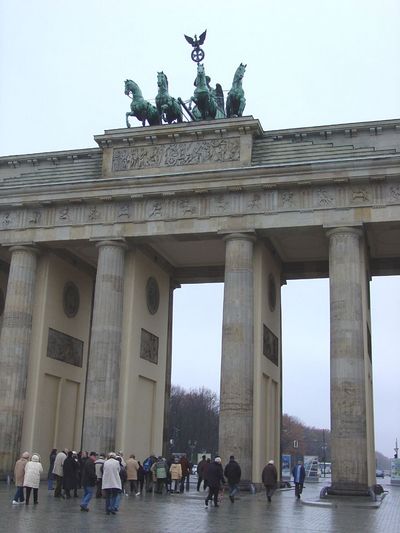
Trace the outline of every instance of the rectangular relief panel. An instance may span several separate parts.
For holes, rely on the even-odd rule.
[[[73,337],[51,328],[49,327],[48,334],[47,357],[82,368],[83,362],[83,350],[84,344],[82,340]]]
[[[277,336],[264,324],[263,327],[263,355],[273,363],[277,366],[279,366],[279,341]]]
[[[159,338],[151,333],[142,328],[141,333],[140,358],[144,359],[154,364],[158,364],[158,356],[159,342]]]

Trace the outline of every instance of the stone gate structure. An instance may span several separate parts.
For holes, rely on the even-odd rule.
[[[106,451],[113,449],[134,450],[139,457],[161,452],[167,437],[163,430],[170,387],[173,292],[182,283],[224,281],[220,433],[220,451],[225,461],[232,452],[241,463],[244,478],[258,482],[263,465],[272,457],[279,464],[281,397],[281,314],[280,286],[288,279],[330,277],[332,474],[332,490],[341,493],[364,493],[375,481],[371,337],[369,287],[370,276],[400,273],[400,120],[263,132],[260,123],[250,116],[235,119],[108,131],[95,137],[99,148],[0,157],[0,309],[1,315],[0,370],[0,473],[8,474],[21,450],[37,450],[44,456],[53,446]],[[311,332],[298,342],[313,342]]]

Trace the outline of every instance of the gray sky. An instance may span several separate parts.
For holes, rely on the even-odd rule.
[[[258,0],[219,2],[204,0],[200,3],[175,0],[150,2],[85,0],[0,0],[0,155],[94,147],[93,135],[124,126],[130,101],[123,93],[124,80],[129,77],[137,82],[146,98],[153,100],[157,92],[156,72],[162,70],[168,75],[170,94],[186,99],[192,96],[195,65],[190,59],[190,48],[182,36],[199,34],[207,28],[205,67],[214,84],[218,82],[228,91],[239,62],[247,63],[244,85],[247,102],[245,113],[259,119],[265,130],[272,129],[396,118],[400,117],[400,2],[396,0],[281,0]],[[283,289],[284,410],[311,425],[329,428],[329,308],[327,279],[305,282],[290,282]],[[207,386],[217,391],[219,387],[222,298],[222,285],[186,287],[176,291],[174,357],[174,381],[187,387]],[[400,437],[399,417],[396,413],[400,400],[398,383],[400,287],[399,278],[374,278],[371,285],[376,439],[377,450],[392,456],[395,436]],[[132,125],[140,124],[132,118]]]

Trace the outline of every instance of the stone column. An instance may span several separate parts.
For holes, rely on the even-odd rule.
[[[253,267],[253,244],[255,239],[252,235],[240,234],[231,234],[225,238],[226,242],[223,315],[220,408],[219,435],[219,452],[226,463],[232,453],[242,467],[242,480],[252,480],[253,428],[253,391],[254,369],[254,328]]]
[[[37,263],[37,251],[33,246],[21,246],[11,247],[11,259],[0,344],[0,389],[1,393],[0,414],[0,471],[3,476],[13,471],[15,460],[20,453],[21,440],[24,412],[31,338]]]
[[[363,331],[364,323],[362,300],[363,277],[360,239],[362,235],[361,229],[345,227],[332,229],[327,232],[329,239],[330,312],[331,392],[331,425],[332,481],[331,493],[348,495],[365,493],[368,489],[366,399]]]
[[[99,251],[95,290],[86,392],[83,431],[83,449],[90,451],[105,452],[114,451],[115,444],[120,371],[121,344],[122,334],[124,270],[125,243],[118,241],[102,241],[97,244]]]

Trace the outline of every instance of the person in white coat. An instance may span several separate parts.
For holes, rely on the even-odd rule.
[[[43,471],[42,463],[41,465],[40,460],[40,456],[37,454],[33,454],[31,460],[25,465],[24,485],[26,493],[25,496],[25,502],[27,506],[29,503],[30,495],[33,488],[33,496],[34,504],[38,504],[38,492],[40,481],[40,477]]]
[[[109,455],[103,466],[102,488],[106,494],[106,514],[116,514],[117,508],[117,503],[118,495],[122,489],[122,485],[120,475],[120,462],[115,458],[116,454],[112,452]]]

